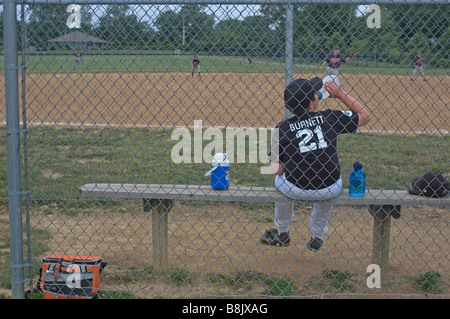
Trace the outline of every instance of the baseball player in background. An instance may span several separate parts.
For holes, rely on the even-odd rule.
[[[271,228],[262,235],[261,242],[270,245],[288,246],[290,242],[289,226],[294,217],[294,201],[290,199],[311,200],[314,204],[309,225],[311,232],[311,238],[307,244],[307,248],[313,251],[317,251],[323,246],[323,238],[327,231],[333,201],[342,191],[342,182],[340,166],[337,150],[337,139],[339,134],[356,132],[358,128],[370,122],[370,114],[366,107],[340,88],[334,81],[328,81],[324,84],[318,76],[310,80],[300,79],[291,82],[284,91],[284,99],[286,106],[292,113],[292,117],[285,119],[276,126],[273,136],[269,155],[277,189],[286,196],[286,200],[275,203],[275,219],[274,223],[277,228]],[[330,110],[318,111],[320,97],[318,93],[323,85],[329,93],[331,98],[335,98],[343,103],[349,110]]]
[[[415,76],[417,71],[422,76],[424,81],[428,81],[427,80],[424,75],[423,63],[423,59],[421,54],[419,51],[418,53],[414,59],[414,68],[411,80],[413,80],[413,76]]]
[[[76,67],[81,66],[82,62],[82,55],[79,49],[76,54]]]
[[[199,60],[197,55],[194,55],[194,57],[192,63],[192,73],[191,77],[193,77],[195,72],[198,72],[199,76],[200,79],[201,77],[200,64],[200,60]]]
[[[338,76],[339,72],[338,67],[339,69],[341,62],[345,63],[351,59],[355,56],[355,53],[351,53],[347,58],[342,57],[340,53],[340,49],[338,45],[333,47],[333,52],[328,55],[320,67],[322,70],[324,66],[328,64],[326,72],[326,75],[333,75]]]

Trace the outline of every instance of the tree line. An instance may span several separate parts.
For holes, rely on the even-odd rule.
[[[160,11],[156,11],[153,5],[146,17],[152,16],[152,20],[139,17],[132,5],[107,5],[99,16],[94,7],[87,5],[81,6],[81,24],[78,30],[107,41],[107,50],[154,50],[191,52],[200,52],[204,54],[247,55],[267,57],[283,57],[285,49],[286,9],[284,5],[267,5],[255,6],[254,14],[238,18],[227,17],[218,17],[206,9],[207,5],[190,4],[179,6],[176,11],[166,7]],[[359,57],[370,61],[402,64],[411,60],[420,51],[429,65],[438,67],[449,68],[450,36],[448,5],[381,5],[380,28],[369,28],[367,24],[367,15],[357,5],[294,5],[294,57],[304,60],[313,61],[322,60],[334,45],[338,45],[346,52],[358,52]],[[27,5],[26,34],[26,45],[53,50],[58,48],[52,46],[49,40],[74,31],[68,28],[66,21],[68,16],[67,5]],[[22,25],[19,20],[19,33]]]

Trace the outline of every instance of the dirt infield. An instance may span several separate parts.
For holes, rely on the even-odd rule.
[[[26,86],[27,118],[30,123],[42,124],[42,123],[86,125],[143,126],[153,127],[194,126],[194,120],[202,120],[202,126],[259,127],[274,127],[284,116],[282,94],[285,83],[284,74],[237,74],[233,73],[203,74],[201,79],[182,73],[147,74],[143,73],[129,74],[107,73],[95,74],[27,74]],[[425,133],[432,134],[446,134],[450,129],[449,93],[450,77],[431,76],[425,82],[420,76],[410,80],[410,76],[358,75],[341,74],[340,81],[343,89],[361,100],[369,108],[373,115],[373,121],[363,129],[378,132],[409,134]],[[323,101],[321,108],[336,108],[339,103],[331,98]],[[5,108],[0,108],[0,121],[5,123]],[[4,75],[0,79],[0,86],[4,86]],[[312,74],[307,74],[303,77],[310,78]],[[4,105],[3,94],[0,100]],[[296,74],[295,78],[303,76]]]

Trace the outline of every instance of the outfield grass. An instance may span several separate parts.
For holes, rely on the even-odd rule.
[[[210,168],[210,162],[177,164],[172,161],[171,150],[180,140],[172,140],[172,130],[126,129],[105,128],[101,129],[84,129],[41,127],[32,127],[28,136],[29,175],[32,200],[39,202],[70,201],[86,201],[79,198],[78,189],[82,184],[99,182],[120,183],[189,184],[209,184],[209,179],[204,177],[204,173]],[[350,135],[342,135],[339,139],[338,143],[344,187],[348,185],[348,177],[354,160],[358,159],[363,162],[367,176],[367,188],[386,189],[408,189],[413,177],[417,177],[427,171],[449,172],[450,168],[446,152],[449,148],[449,138],[423,135],[415,136],[381,135],[357,133]],[[259,154],[258,163],[237,163],[236,156],[231,168],[232,182],[239,185],[273,186],[273,176],[260,174],[260,168],[268,165],[260,158],[266,153],[263,149]],[[6,138],[5,127],[0,127],[0,161],[6,164]],[[0,183],[0,199],[7,199],[7,183]],[[0,165],[0,176],[1,180],[7,180],[7,165]],[[208,144],[212,141],[203,141],[203,151]],[[246,142],[246,154],[248,154],[248,140]],[[195,151],[192,146],[192,159]]]
[[[83,65],[77,67],[75,63],[75,55],[70,52],[65,53],[45,52],[33,53],[26,56],[27,73],[79,73],[83,72],[100,73],[121,72],[119,73],[136,72],[156,73],[165,72],[177,72],[190,73],[191,69],[193,56],[189,55],[163,54],[159,52],[154,53],[148,52],[109,52],[94,51],[95,55],[86,53],[83,57]],[[201,72],[206,73],[242,73],[246,72],[253,73],[285,73],[285,62],[283,57],[276,58],[254,57],[254,64],[250,69],[247,65],[247,58],[242,56],[205,56],[199,55],[201,62]],[[356,60],[345,64],[341,69],[342,73],[355,74],[410,75],[413,69],[411,65],[404,65],[379,62],[376,66],[372,61]],[[322,61],[313,62],[303,61],[297,58],[293,67],[293,73],[324,73],[318,68]],[[425,75],[444,76],[449,76],[449,69],[429,68],[425,67]],[[0,59],[0,71],[4,71],[3,55]]]

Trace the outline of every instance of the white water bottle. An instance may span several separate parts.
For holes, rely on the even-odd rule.
[[[338,76],[334,75],[327,75],[322,79],[324,85],[326,83],[324,82],[332,81],[336,83],[338,87],[340,84]],[[324,88],[326,87],[323,87],[319,90],[322,95],[322,99],[325,99],[329,97],[329,92]]]

